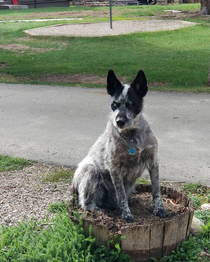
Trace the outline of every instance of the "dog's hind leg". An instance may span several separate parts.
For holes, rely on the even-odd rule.
[[[159,170],[158,161],[156,160],[155,162],[151,163],[150,162],[149,170],[152,186],[153,204],[153,215],[158,216],[162,218],[167,216],[167,213],[163,206],[162,201],[162,200],[159,183]]]
[[[79,205],[81,205],[82,209],[90,211],[92,210],[101,211],[99,207],[98,208],[97,203],[99,203],[103,196],[103,191],[101,188],[100,183],[101,177],[100,173],[94,165],[88,164],[79,169],[78,171],[80,172],[78,179],[80,180],[78,184],[78,188],[77,189],[79,197]]]

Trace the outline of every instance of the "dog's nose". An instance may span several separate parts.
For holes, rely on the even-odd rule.
[[[116,121],[116,122],[118,126],[118,127],[122,128],[125,124],[126,123],[122,120],[120,120]]]

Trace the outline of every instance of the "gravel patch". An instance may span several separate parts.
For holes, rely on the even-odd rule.
[[[47,211],[47,208],[53,203],[64,201],[69,203],[71,194],[70,187],[70,182],[49,182],[43,183],[43,178],[48,174],[59,170],[59,167],[40,163],[37,163],[18,171],[0,172],[0,225],[13,226],[18,224],[18,222],[24,221],[26,222],[33,218],[38,221],[47,218],[51,219],[56,215]],[[179,189],[184,186],[182,182],[177,182],[167,181],[160,184],[166,186],[174,187],[175,189]],[[61,169],[65,171],[65,168]]]
[[[150,32],[166,30],[173,30],[185,27],[192,26],[196,25],[196,23],[184,21],[176,20],[147,20],[141,21],[126,20],[122,21],[113,21],[112,25],[112,29],[110,29],[110,22],[90,23],[66,24],[57,25],[38,28],[26,30],[24,32],[30,35],[35,36],[57,36],[92,37],[110,36],[127,34],[137,32]]]
[[[20,171],[0,172],[0,225],[6,225],[8,226],[17,225],[18,222],[22,221],[26,222],[33,218],[38,221],[47,217],[51,219],[54,217],[54,214],[48,212],[47,208],[50,204],[63,201],[65,202],[69,201],[70,195],[70,184],[65,182],[43,183],[43,176],[59,168],[54,166],[38,163],[32,166],[27,167]]]

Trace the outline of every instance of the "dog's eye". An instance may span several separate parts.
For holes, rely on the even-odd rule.
[[[115,110],[121,105],[115,101],[114,101],[111,106],[112,110]]]

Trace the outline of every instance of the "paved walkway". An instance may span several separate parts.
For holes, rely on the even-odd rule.
[[[0,130],[0,154],[7,154],[16,157],[22,157],[55,164],[69,166],[76,166],[86,154],[90,147],[105,128],[109,111],[109,97],[106,93],[105,89],[93,89],[69,87],[1,84],[0,82],[0,121],[1,125]],[[145,99],[145,106],[144,110],[154,132],[158,138],[159,144],[160,175],[162,179],[169,181],[174,180],[193,182],[200,181],[205,184],[210,185],[210,124],[209,116],[210,100],[210,94],[190,94],[155,92],[149,92]]]

